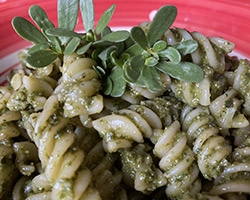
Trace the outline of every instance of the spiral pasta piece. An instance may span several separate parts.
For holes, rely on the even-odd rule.
[[[94,187],[98,190],[102,199],[106,200],[118,198],[123,199],[126,197],[126,192],[124,198],[120,196],[123,190],[120,185],[122,181],[122,175],[115,165],[115,163],[118,159],[117,154],[106,153],[103,147],[102,142],[97,132],[92,129],[86,129],[86,127],[77,127],[77,133],[78,141],[81,141],[78,146],[85,152],[86,156],[83,164],[91,171],[92,175],[92,183]]]
[[[14,154],[11,141],[7,141],[9,140],[5,141],[0,141],[0,178],[1,176],[0,183],[0,198],[3,199],[4,199],[5,195],[7,195],[12,186],[15,182],[17,178],[18,174],[18,171],[13,160]]]
[[[176,99],[160,98],[156,97],[156,98],[149,100],[140,101],[140,104],[133,104],[128,106],[124,108],[115,110],[110,114],[105,115],[97,119],[92,122],[93,128],[97,130],[103,139],[104,147],[108,152],[115,152],[122,148],[126,148],[131,146],[133,142],[139,143],[143,142],[143,137],[148,138],[152,138],[153,129],[160,129],[164,126],[171,124],[173,120],[177,119],[179,116],[179,105],[175,103]]]
[[[151,192],[160,187],[165,185],[167,181],[162,172],[159,168],[154,165],[152,158],[149,152],[150,148],[148,145],[140,144],[136,144],[136,145],[131,147],[131,148],[122,149],[120,152],[121,159],[122,165],[123,178],[126,184],[136,190],[146,194]]]
[[[153,129],[156,128],[161,128],[167,126],[169,126],[174,121],[179,119],[180,115],[181,102],[177,102],[179,101],[175,98],[173,97],[170,98],[166,97],[159,97],[149,100],[144,100],[140,102],[140,105],[146,107],[156,113],[158,117],[154,117],[153,114],[150,114],[151,117],[152,115],[151,119],[148,120],[149,124],[151,122],[153,123],[150,124]],[[140,106],[136,106],[139,108],[136,111],[142,115],[144,114],[141,112]],[[157,118],[157,122],[156,120]]]
[[[16,156],[16,165],[19,170],[23,175],[30,176],[36,170],[36,166],[35,166],[39,161],[38,155],[37,148],[34,143],[28,141],[24,141],[22,142],[16,142],[13,144],[13,148]]]
[[[17,111],[10,111],[7,107],[7,102],[11,95],[11,89],[7,87],[8,88],[1,87],[0,90],[0,178],[0,199],[5,198],[5,196],[9,191],[11,187],[15,182],[18,175],[18,171],[15,164],[15,153],[13,147],[13,140],[14,138],[19,136],[20,135],[20,131],[16,123],[16,121],[20,119],[21,118],[21,114]]]
[[[156,98],[152,100],[143,101],[139,104],[131,105],[126,108],[121,109],[117,110],[110,114],[104,116],[97,119],[92,122],[93,128],[97,130],[103,139],[104,147],[108,152],[115,152],[123,148],[131,147],[133,142],[141,143],[144,141],[143,137],[148,138],[152,137],[153,129],[158,128],[158,129],[162,128],[165,123],[169,123],[165,117],[169,114],[174,111],[169,108],[173,105],[168,99],[160,98]]]
[[[121,158],[123,165],[123,176],[127,183],[138,191],[145,193],[152,191],[166,183],[161,171],[153,165],[151,156],[146,153],[142,153],[142,149],[146,149],[143,151],[148,151],[146,146],[140,144],[144,139],[142,138],[153,138],[153,129],[161,129],[165,123],[164,116],[171,112],[170,111],[169,107],[173,105],[166,99],[153,99],[160,104],[154,104],[154,101],[144,101],[136,105],[131,105],[126,108],[114,111],[114,113],[104,116],[93,121],[93,128],[98,131],[104,142],[104,149],[109,152],[120,152]],[[155,112],[160,111],[161,109],[161,114]]]
[[[211,84],[209,79],[207,77],[203,79],[202,80],[202,81],[198,83],[191,83],[178,81],[176,80],[172,81],[173,84],[171,86],[172,91],[186,103],[189,105],[195,107],[193,106],[201,105],[206,106],[210,104],[210,95],[211,97],[210,90]]]
[[[7,106],[10,110],[17,111],[28,109],[30,105],[35,111],[38,111],[42,109],[46,100],[53,92],[55,88],[56,84],[56,80],[48,76],[42,76],[36,75],[31,73],[30,75],[25,74],[24,71],[20,71],[13,76],[11,80],[11,86],[14,90],[11,95],[10,100],[9,98]]]
[[[84,162],[85,153],[74,144],[74,140],[76,139],[76,135],[71,126],[68,119],[64,118],[57,110],[59,103],[57,96],[53,95],[48,98],[45,104],[42,112],[29,115],[24,123],[28,133],[35,143],[38,148],[38,152],[42,167],[42,173],[34,178],[32,181],[32,188],[36,195],[37,194],[46,192],[50,192],[50,198],[55,199],[62,196],[73,199],[80,199],[84,196],[94,196],[99,198],[99,193],[96,189],[91,187],[90,185],[92,177],[91,171],[81,164]],[[31,194],[30,199],[34,199]]]
[[[232,150],[231,146],[227,140],[223,137],[219,135],[219,129],[214,123],[214,119],[210,113],[208,107],[198,107],[193,109],[187,106],[187,107],[183,109],[182,115],[181,117],[182,129],[187,132],[188,143],[193,149],[193,151],[197,159],[198,165],[201,172],[205,178],[209,179],[216,178],[224,169],[229,163],[227,158],[230,154]]]
[[[200,192],[201,186],[200,180],[198,178],[199,171],[196,163],[194,162],[195,158],[191,149],[186,145],[187,141],[186,135],[180,131],[180,124],[178,121],[174,121],[171,125],[163,130],[158,130],[156,133],[158,138],[156,142],[153,150],[154,154],[160,159],[159,165],[168,181],[166,187],[166,192],[167,196],[171,198],[176,199],[194,198],[196,194]],[[183,197],[183,194],[188,195]]]
[[[79,116],[79,117],[84,126],[90,126],[91,118],[88,116],[98,113],[102,111],[103,107],[103,97],[98,93],[100,89],[101,84],[97,72],[92,67],[97,64],[93,59],[89,58],[77,58],[75,54],[64,57],[64,63],[61,69],[62,75],[60,82],[54,92],[58,97],[60,102],[63,103],[64,112],[64,116],[69,118]]]
[[[112,115],[105,116],[101,118],[97,119],[92,122],[93,127],[98,131],[100,135],[103,139],[104,144],[104,148],[109,152],[116,152],[118,149],[130,147],[133,141],[139,142],[143,142],[143,137],[141,132],[140,131],[131,120],[124,116],[119,115],[115,114],[110,114]]]
[[[180,28],[173,28],[175,29],[170,29],[166,32],[164,36],[167,41],[172,45],[173,45],[177,42],[183,40],[193,39],[197,41],[199,45],[197,50],[190,55],[193,62],[204,67],[207,65],[215,70],[218,74],[222,74],[224,72],[225,68],[225,60],[226,54],[232,52],[233,48],[234,48],[234,44],[231,42],[219,37],[207,37],[201,33],[199,32],[189,32],[188,30]],[[207,74],[207,71],[204,72]]]
[[[249,197],[250,191],[250,142],[249,144],[250,139],[249,130],[250,126],[233,130],[232,133],[236,141],[234,141],[235,146],[234,150],[230,156],[230,165],[226,167],[222,173],[214,180],[214,184],[210,192],[213,194],[224,196],[226,197],[232,194],[241,194],[242,199],[247,199],[247,194]],[[238,142],[242,141],[242,143]]]
[[[226,54],[232,51],[234,46],[233,44],[221,38],[211,37],[209,38],[198,32],[188,32],[186,29],[176,28],[174,29],[170,29],[165,33],[164,38],[170,45],[174,45],[178,42],[185,40],[196,40],[199,45],[197,50],[190,54],[189,60],[194,63],[200,65],[203,69],[205,75],[201,82],[197,83],[188,83],[173,79],[171,83],[170,87],[176,96],[180,98],[182,101],[190,106],[194,107],[198,105],[207,106],[209,105],[214,95],[215,91],[224,86],[225,82],[220,80],[225,78],[221,77],[225,70],[226,66],[225,62]],[[218,81],[218,76],[220,77]],[[216,76],[213,75],[216,74]]]
[[[225,93],[215,99],[209,106],[210,111],[213,116],[217,122],[218,126],[224,129],[235,128],[241,128],[245,127],[249,125],[249,122],[245,116],[239,110],[241,104],[240,100],[236,97],[237,93],[234,89],[228,89]]]
[[[242,128],[233,129],[230,133],[233,138],[233,142],[234,146],[239,147],[243,147],[250,146],[250,125],[247,126]]]
[[[120,193],[125,189],[120,186],[122,182],[122,174],[120,170],[115,166],[115,162],[116,162],[118,157],[117,154],[113,154],[107,153],[108,154],[104,154],[102,158],[98,160],[97,164],[93,165],[93,163],[91,169],[93,176],[93,184],[97,189],[99,192],[103,200],[115,199],[116,198],[118,199],[122,197],[120,197]],[[97,145],[97,150],[95,146],[91,151],[93,151],[87,155],[86,160],[89,159],[87,158],[93,159],[92,155],[97,155],[96,153],[100,151],[99,149],[103,149],[102,144],[100,141]],[[88,166],[88,164],[85,165]]]
[[[250,166],[249,161],[250,149],[249,147],[246,147],[242,148],[236,148],[234,152],[232,154],[233,158],[232,163],[230,166],[226,167],[222,174],[215,180],[213,187],[210,192],[212,194],[224,196],[222,195],[232,194],[230,193],[240,194],[244,195],[244,199],[247,199],[247,195],[249,195],[250,193],[250,178],[249,174],[250,170],[249,171]]]
[[[239,60],[239,64],[237,68],[234,72],[233,87],[240,94],[244,101],[243,105],[243,109],[244,113],[248,116],[250,115],[250,95],[249,90],[250,92],[250,86],[249,79],[248,75],[250,71],[250,65],[249,61],[245,60]]]

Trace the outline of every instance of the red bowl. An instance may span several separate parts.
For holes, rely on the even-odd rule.
[[[250,4],[249,0],[199,0],[201,1],[193,0],[186,1],[184,0],[125,0],[94,0],[95,6],[95,18],[97,22],[101,15],[111,4],[116,4],[116,10],[112,19],[109,25],[112,27],[126,28],[137,25],[142,22],[150,20],[154,12],[163,5],[170,4],[175,5],[178,10],[177,18],[173,26],[187,29],[190,31],[198,31],[207,36],[220,36],[235,43],[235,52],[242,56],[250,58],[250,50],[249,46],[250,42]],[[18,65],[18,60],[15,54],[19,51],[30,44],[18,36],[13,29],[11,25],[11,21],[14,16],[21,16],[29,19],[28,8],[34,4],[40,5],[47,13],[50,19],[57,25],[57,0],[42,1],[38,0],[20,0],[16,1],[12,0],[0,0],[0,60],[0,84],[4,83],[4,76],[9,70]],[[79,19],[77,26],[78,31],[82,29],[82,23]]]

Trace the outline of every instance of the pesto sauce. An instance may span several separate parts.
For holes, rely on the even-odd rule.
[[[120,152],[122,164],[122,169],[125,174],[129,174],[132,179],[139,178],[145,185],[146,183],[146,191],[141,191],[143,192],[152,191],[161,186],[165,184],[165,178],[162,176],[158,176],[157,172],[156,171],[156,167],[154,166],[152,158],[149,153],[147,153],[149,146],[142,144],[138,144],[137,146],[130,148],[121,150]]]

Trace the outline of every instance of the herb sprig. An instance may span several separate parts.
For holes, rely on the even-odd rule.
[[[17,17],[13,18],[12,23],[14,30],[24,39],[34,44],[28,51],[26,59],[27,63],[36,68],[45,67],[53,62],[58,58],[62,59],[63,55],[69,55],[74,52],[85,57],[90,57],[96,60],[98,65],[93,67],[100,75],[102,81],[104,86],[104,94],[116,97],[121,96],[126,89],[128,83],[147,88],[150,92],[157,92],[163,90],[163,85],[160,78],[160,73],[164,73],[178,80],[189,82],[199,82],[203,77],[203,71],[200,66],[190,62],[184,61],[183,57],[195,51],[198,47],[198,43],[194,40],[183,40],[173,45],[169,45],[164,39],[163,34],[172,26],[177,14],[177,10],[175,6],[170,5],[162,6],[158,11],[152,21],[146,26],[138,26],[132,27],[130,31],[124,30],[113,31],[107,26],[112,17],[116,6],[112,4],[103,14],[94,28],[95,20],[93,0],[58,0],[58,28],[49,19],[46,13],[40,6],[34,5],[29,8],[29,14],[34,23],[32,23],[26,19],[21,17]],[[84,32],[75,32],[79,9],[80,10],[83,23]]]

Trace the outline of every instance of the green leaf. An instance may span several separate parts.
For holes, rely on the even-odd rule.
[[[58,0],[58,9],[57,7],[58,13],[58,27],[61,28],[67,29],[73,31],[75,28],[78,16],[78,10],[79,0]]]
[[[141,29],[143,28],[137,27],[133,27],[131,30],[131,38],[138,44],[139,44],[142,49],[147,50],[148,46],[148,42],[145,34],[143,30]]]
[[[49,48],[49,44],[47,43],[39,43],[41,44],[37,44],[33,46],[28,50],[28,54],[30,54],[39,50],[44,50]]]
[[[110,95],[111,92],[113,87],[113,83],[110,77],[107,77],[105,81],[105,85],[104,94],[106,95]]]
[[[78,55],[86,53],[90,48],[92,44],[92,42],[91,42],[89,43],[88,43],[78,49],[77,52]]]
[[[159,70],[166,74],[167,74],[176,79],[187,82],[200,82],[203,78],[203,74],[204,76],[203,70],[197,65],[193,63],[187,62],[181,62],[177,64],[172,63],[163,61],[164,62],[161,62],[155,67]]]
[[[110,27],[107,26],[102,30],[101,34],[101,38],[108,34],[110,34],[112,31]]]
[[[163,35],[170,27],[173,23],[177,15],[177,10],[175,6],[163,6],[158,10],[151,23],[147,34],[147,38],[150,46],[152,46],[156,41],[160,39]]]
[[[68,43],[65,48],[64,50],[64,54],[67,55],[69,55],[73,53],[77,48],[80,43],[80,38],[76,37],[73,37]]]
[[[136,44],[133,45],[126,49],[123,53],[126,53],[132,55],[130,56],[138,55],[142,53],[143,53],[144,49],[142,48],[141,47],[141,46],[136,43]]]
[[[123,63],[126,61],[122,60],[123,58],[123,57],[120,59],[118,59],[116,51],[115,50],[111,52],[110,55],[110,59],[113,64],[120,67],[121,69],[123,65]]]
[[[167,58],[172,62],[176,64],[180,62],[181,60],[181,55],[178,50],[177,50],[173,47],[170,46],[168,47],[162,51],[158,52],[158,54],[160,57]]]
[[[138,55],[133,57],[128,61],[130,62],[125,62],[123,66],[124,72],[124,76],[125,80],[132,83],[136,82],[139,77],[144,66],[145,60],[141,55]]]
[[[26,60],[31,66],[38,68],[44,67],[52,63],[58,56],[56,53],[50,50],[37,50],[39,51],[31,52],[33,53],[27,55]]]
[[[122,42],[129,38],[130,34],[129,32],[125,30],[120,30],[122,31],[116,31],[111,33],[104,36],[101,40],[105,41],[116,42]]]
[[[124,53],[118,56],[117,51],[112,51],[110,55],[110,59],[113,64],[122,68],[123,68],[123,64],[131,58],[132,57],[128,54]]]
[[[126,86],[126,82],[123,78],[123,69],[117,66],[116,66],[114,67],[113,67],[109,76],[109,77],[112,82],[112,86],[113,86],[111,91],[110,94],[113,97],[119,97],[124,93]]]
[[[42,43],[46,43],[47,41],[46,37],[30,22],[24,18],[20,17],[14,17],[12,20],[12,25],[17,34],[26,40],[31,42],[35,44]]]
[[[51,28],[49,29],[48,29],[44,32],[47,32],[45,33],[51,36],[64,37],[77,37],[81,38],[81,36],[77,33],[68,29],[62,28]]]
[[[94,33],[92,29],[89,29],[83,37],[87,42],[93,42],[97,40],[95,39],[97,39],[95,34]]]
[[[179,63],[179,64],[182,68],[184,72],[183,75],[182,80],[188,82],[200,82],[203,78],[204,77],[204,73],[201,67],[193,63],[189,62],[183,62],[185,61]]]
[[[113,43],[109,41],[98,40],[94,42],[93,43],[93,47],[96,48],[106,48],[112,45]]]
[[[175,44],[174,47],[184,56],[188,54],[190,54],[194,52],[198,47],[198,45],[197,41],[190,39],[189,40],[185,40]]]
[[[155,67],[145,66],[142,70],[142,78],[145,85],[148,89],[149,91],[155,93],[153,92],[158,92],[162,90],[163,88],[159,73],[158,72]]]
[[[80,0],[80,7],[83,23],[84,24],[84,28],[86,32],[93,29],[94,25],[94,9],[93,0]]]
[[[110,6],[102,15],[100,19],[97,24],[96,28],[95,29],[95,33],[98,35],[103,31],[111,19],[115,10],[116,6],[116,4],[115,6],[114,4]]]
[[[53,28],[54,26],[54,24],[49,20],[47,15],[45,11],[39,6],[35,5],[32,5],[29,9],[29,14],[32,19],[36,24],[40,28],[45,30],[49,28]]]
[[[93,58],[95,60],[101,59],[99,57],[99,55],[102,51],[103,50],[99,48],[95,48],[92,52],[91,54],[91,58]]]
[[[167,43],[165,41],[161,40],[157,41],[156,43],[154,43],[153,47],[152,47],[154,52],[159,52],[163,50],[167,47]]]
[[[108,60],[109,57],[111,52],[117,49],[117,47],[113,45],[103,50],[98,56],[100,59],[105,61]]]
[[[145,65],[150,66],[155,66],[158,62],[159,61],[155,58],[151,56],[151,57],[146,58],[145,61]]]
[[[50,42],[52,44],[51,47],[53,50],[61,54],[62,52],[62,47],[60,41],[58,37],[48,35],[44,30],[44,34]]]
[[[100,77],[104,76],[106,73],[104,69],[102,67],[98,66],[93,66],[93,68],[97,73],[99,76]]]
[[[53,49],[54,49],[58,52],[62,53],[62,49],[61,48],[60,43],[57,37],[49,35],[44,31],[50,28],[54,28],[55,27],[53,23],[49,20],[47,15],[45,11],[39,6],[35,5],[34,5],[29,8],[29,14],[32,19],[36,24],[39,28],[40,27],[43,34],[47,39],[49,41],[53,44]]]

